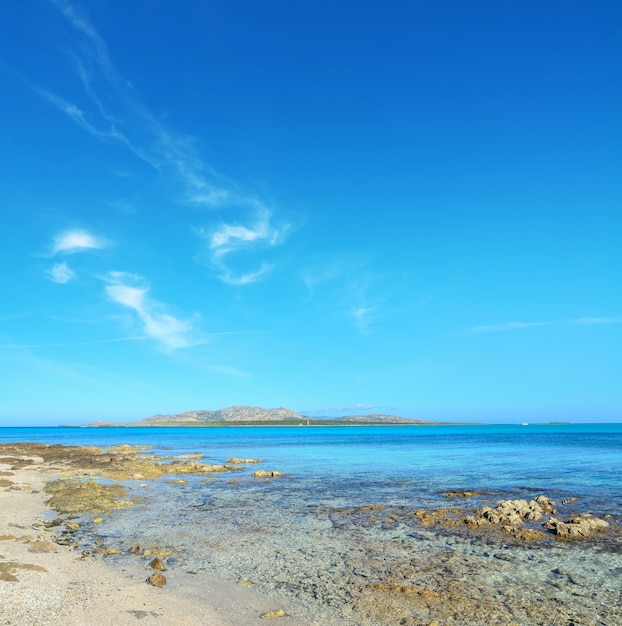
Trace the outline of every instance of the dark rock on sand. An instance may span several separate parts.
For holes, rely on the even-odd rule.
[[[150,567],[155,570],[164,570],[165,566],[163,562],[157,557],[156,557],[150,562]]]
[[[146,582],[155,587],[159,587],[160,588],[164,586],[167,582],[166,577],[162,574],[156,572],[148,577],[146,580]]]

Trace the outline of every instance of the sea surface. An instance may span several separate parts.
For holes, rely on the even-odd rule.
[[[619,537],[622,518],[622,424],[515,425],[108,428],[0,428],[0,442],[34,442],[107,447],[121,443],[152,446],[154,453],[172,455],[201,453],[209,463],[223,463],[231,457],[262,459],[262,463],[245,467],[244,471],[214,475],[212,482],[191,476],[185,485],[156,480],[146,488],[137,483],[127,483],[143,499],[136,506],[114,513],[97,525],[85,515],[81,527],[122,553],[111,561],[122,568],[132,545],[149,543],[172,550],[167,566],[194,575],[211,574],[248,585],[286,601],[294,613],[316,624],[402,624],[406,626],[490,624],[604,626],[622,625],[622,544]],[[468,510],[504,499],[530,498],[545,494],[557,502],[560,519],[577,512],[609,517],[610,529],[594,540],[521,542],[499,533],[473,533],[462,527],[421,524],[415,513],[449,507]],[[256,479],[251,475],[259,468],[283,473],[279,479]],[[444,497],[447,492],[469,490],[480,494],[469,499]],[[568,507],[561,502],[572,498],[578,499]]]

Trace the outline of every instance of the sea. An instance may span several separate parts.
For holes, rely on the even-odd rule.
[[[126,483],[132,492],[141,494],[136,506],[114,512],[97,524],[86,514],[80,520],[84,543],[96,541],[120,552],[108,560],[115,568],[129,565],[132,545],[153,545],[170,551],[166,566],[189,576],[211,575],[252,587],[287,604],[291,613],[317,625],[467,625],[622,626],[622,424],[518,424],[514,425],[433,425],[214,427],[0,428],[0,442],[111,446],[123,443],[152,447],[151,453],[175,456],[200,453],[208,463],[224,463],[231,457],[263,460],[238,472],[194,477],[182,484],[164,480]],[[524,541],[500,532],[474,532],[461,524],[422,523],[421,511],[432,513],[447,509],[468,511],[506,499],[530,499],[544,494],[555,501],[559,519],[586,512],[609,522],[609,529],[583,540],[563,541],[548,535],[545,540]],[[283,474],[279,478],[258,479],[252,476],[258,468]],[[447,497],[448,492],[474,492],[472,497]]]

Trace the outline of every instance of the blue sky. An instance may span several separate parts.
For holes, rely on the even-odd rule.
[[[0,2],[0,253],[2,260],[0,311],[0,425],[83,423],[94,419],[135,420],[154,414],[246,404],[290,408],[313,415],[383,412],[424,419],[503,421],[622,421],[622,41],[619,36],[622,6],[618,1],[376,1],[136,0],[132,2],[34,0]]]

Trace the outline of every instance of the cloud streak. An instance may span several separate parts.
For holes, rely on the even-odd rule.
[[[550,321],[524,322],[513,321],[494,325],[485,325],[472,327],[463,332],[466,334],[484,334],[520,330],[537,327],[567,325],[581,326],[608,324],[617,324],[622,323],[622,318],[618,317],[587,317],[581,318],[554,320]]]
[[[110,272],[104,279],[107,284],[105,290],[110,300],[132,310],[142,325],[144,333],[149,337],[157,341],[160,347],[168,351],[182,348],[186,348],[202,344],[203,340],[199,337],[191,322],[179,319],[164,311],[164,306],[148,296],[149,289],[145,286],[141,277],[123,272]]]

